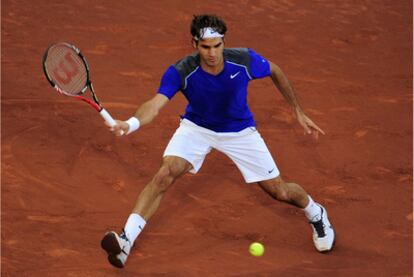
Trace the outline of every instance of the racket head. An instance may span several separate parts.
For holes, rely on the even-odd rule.
[[[70,96],[76,96],[81,95],[85,92],[87,88],[91,86],[89,68],[87,61],[78,48],[71,44],[64,42],[53,44],[48,47],[43,57],[43,69],[46,77],[50,84],[60,93]]]

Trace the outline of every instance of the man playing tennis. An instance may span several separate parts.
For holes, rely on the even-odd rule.
[[[247,183],[256,183],[273,198],[303,209],[313,231],[313,241],[317,251],[324,252],[332,250],[335,239],[335,232],[329,221],[326,209],[313,201],[299,184],[285,182],[281,177],[278,169],[261,135],[255,128],[256,124],[247,104],[247,89],[249,81],[270,76],[276,86],[290,105],[299,122],[307,133],[317,135],[324,132],[306,116],[298,103],[288,80],[279,67],[248,48],[224,48],[225,42],[224,38],[227,28],[223,20],[213,15],[195,15],[191,25],[192,43],[197,52],[184,58],[168,68],[164,74],[157,94],[150,100],[140,106],[133,117],[126,121],[117,121],[116,125],[110,129],[116,135],[129,134],[143,125],[150,123],[177,92],[181,91],[189,102],[179,126],[165,150],[162,164],[159,170],[141,192],[121,234],[113,231],[106,233],[101,243],[103,249],[107,251],[110,263],[117,267],[123,267],[136,239],[157,209],[164,194],[177,179],[188,172],[195,174],[200,169],[207,154],[213,149],[223,152],[236,164]]]

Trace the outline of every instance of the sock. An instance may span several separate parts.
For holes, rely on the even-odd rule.
[[[309,201],[308,206],[303,209],[308,220],[313,222],[321,219],[321,208],[314,202],[312,198],[308,195]]]
[[[124,231],[127,237],[130,241],[133,246],[134,242],[145,226],[146,224],[146,220],[139,215],[140,214],[132,213],[128,218],[124,228]]]

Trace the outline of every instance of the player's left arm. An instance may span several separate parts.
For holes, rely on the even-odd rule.
[[[276,86],[293,110],[299,122],[304,129],[307,134],[313,134],[316,138],[319,133],[325,134],[323,130],[316,125],[303,111],[298,102],[293,89],[288,80],[286,76],[280,68],[275,64],[269,61],[271,74],[271,78]]]

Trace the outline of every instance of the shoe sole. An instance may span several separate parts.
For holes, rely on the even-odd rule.
[[[101,246],[108,254],[108,259],[109,263],[118,268],[123,268],[124,264],[117,258],[117,255],[121,253],[122,249],[120,247],[117,239],[115,234],[111,232],[105,235],[101,242]]]
[[[108,261],[114,266],[118,268],[123,268],[124,266],[124,265],[117,257],[117,255],[111,254],[109,254],[108,257]]]
[[[115,234],[111,232],[108,232],[104,237],[101,242],[101,247],[109,254],[117,255],[117,254],[121,253],[122,249],[121,249],[118,241]]]

